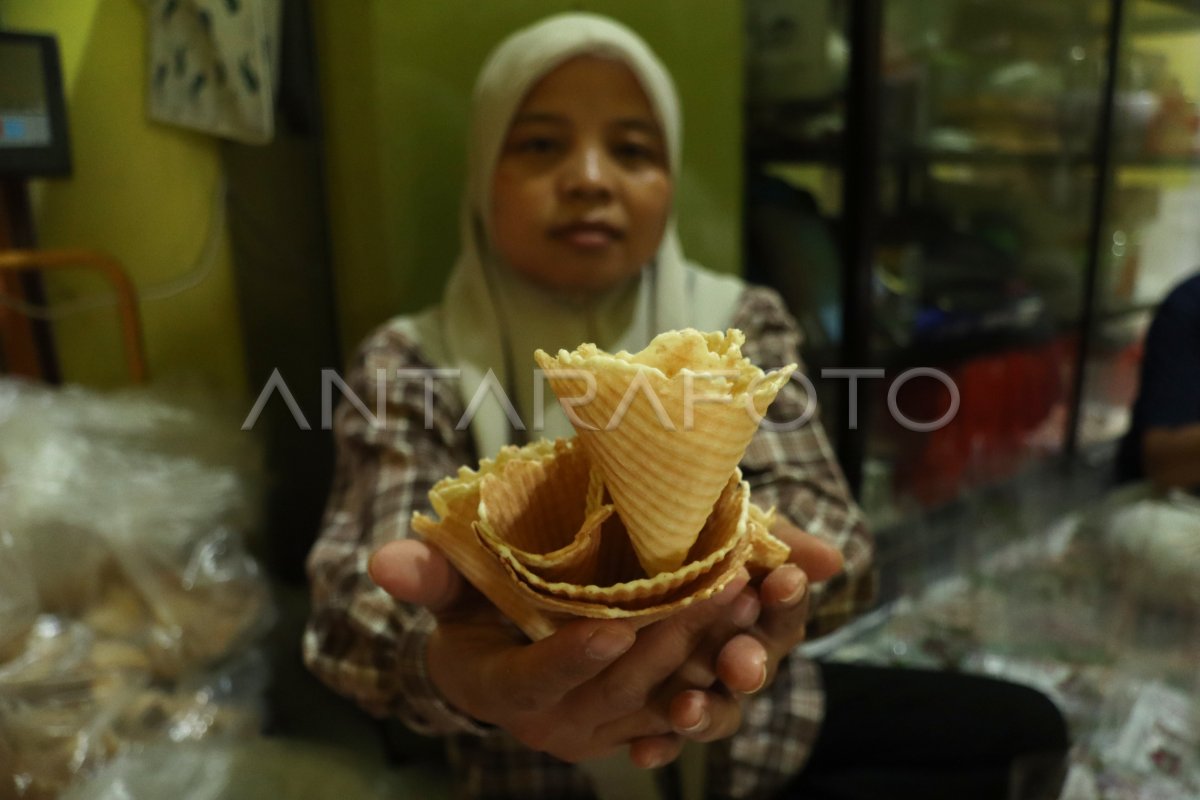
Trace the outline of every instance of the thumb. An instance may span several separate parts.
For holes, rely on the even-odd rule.
[[[420,541],[404,539],[386,543],[373,554],[368,565],[368,576],[379,586],[397,600],[423,605],[436,613],[451,607],[462,595],[464,580],[441,552]]]

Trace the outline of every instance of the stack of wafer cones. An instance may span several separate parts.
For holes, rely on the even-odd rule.
[[[745,566],[770,569],[786,561],[789,548],[769,533],[773,512],[754,507],[738,465],[764,414],[796,366],[766,373],[741,356],[742,332],[702,333],[691,329],[658,335],[641,353],[608,354],[588,344],[553,357],[539,350],[535,357],[575,427],[577,438],[504,448],[496,457],[439,482],[429,494],[437,518],[414,514],[413,528],[443,551],[460,572],[531,638],[543,638],[570,617],[632,618],[644,625],[720,591]]]

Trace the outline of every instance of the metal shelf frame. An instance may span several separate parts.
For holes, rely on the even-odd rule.
[[[1112,185],[1120,169],[1127,167],[1195,167],[1198,159],[1184,156],[1124,156],[1114,151],[1120,59],[1127,38],[1139,33],[1129,27],[1129,0],[1109,0],[1105,32],[1105,61],[1100,86],[1097,135],[1089,148],[1083,151],[1014,153],[987,152],[961,153],[914,148],[890,150],[881,137],[883,82],[884,0],[847,0],[849,12],[846,30],[850,56],[844,103],[845,129],[841,140],[809,145],[759,137],[745,143],[748,163],[824,165],[841,172],[843,192],[840,226],[842,257],[842,342],[836,357],[841,367],[865,368],[873,365],[871,334],[877,323],[871,292],[875,253],[881,231],[880,176],[883,170],[943,163],[994,165],[1039,163],[1061,164],[1092,171],[1093,190],[1088,211],[1083,288],[1076,317],[1079,339],[1070,394],[1070,418],[1061,455],[1064,466],[1080,457],[1079,433],[1085,389],[1085,369],[1092,352],[1091,340],[1097,325],[1112,315],[1097,296],[1104,253],[1103,235],[1112,200]],[[842,387],[834,440],[840,463],[856,496],[860,493],[867,450],[867,430],[849,426],[849,385]],[[1195,14],[1200,28],[1200,1],[1178,0],[1169,4]],[[858,420],[871,418],[861,393],[858,397]]]

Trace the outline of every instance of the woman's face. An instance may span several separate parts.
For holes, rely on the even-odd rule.
[[[514,116],[498,158],[492,185],[491,232],[495,248],[512,269],[545,288],[569,291],[596,291],[615,287],[638,273],[656,253],[670,213],[672,186],[665,139],[636,75],[619,61],[583,55],[564,62],[534,85]]]

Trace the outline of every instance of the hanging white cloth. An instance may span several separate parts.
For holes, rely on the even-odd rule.
[[[270,141],[274,133],[274,98],[277,86],[282,0],[148,0],[148,112],[151,119],[247,143],[260,144]]]

